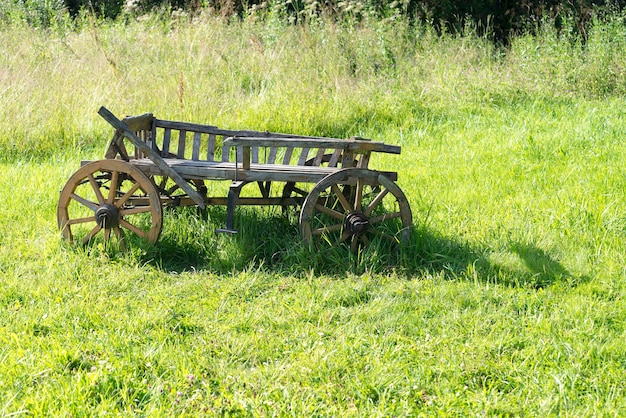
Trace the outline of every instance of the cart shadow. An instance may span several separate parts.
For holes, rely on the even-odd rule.
[[[587,282],[589,278],[582,275],[574,275],[558,261],[556,256],[532,243],[518,242],[510,242],[502,249],[496,250],[486,247],[479,247],[457,239],[443,236],[423,228],[414,230],[414,238],[407,249],[407,258],[415,257],[415,261],[406,261],[407,274],[418,274],[443,275],[446,279],[463,280],[476,280],[481,282],[498,284],[514,287],[542,288],[557,283],[565,283],[575,285]]]
[[[457,238],[446,237],[425,227],[413,227],[409,242],[399,248],[378,247],[355,254],[345,248],[330,248],[323,251],[313,251],[304,247],[299,238],[296,220],[277,211],[269,213],[245,208],[238,215],[239,233],[234,235],[214,233],[225,220],[224,208],[215,207],[201,211],[194,209],[173,212],[186,219],[173,219],[171,228],[165,230],[158,244],[145,252],[143,261],[168,272],[209,271],[219,274],[243,271],[251,267],[260,268],[279,274],[298,275],[320,274],[341,277],[351,274],[377,273],[392,274],[409,279],[427,276],[441,276],[448,280],[476,280],[487,283],[496,283],[508,286],[539,288],[559,282],[578,283],[589,279],[573,275],[549,252],[531,243],[514,242],[497,252],[490,248],[474,246]]]

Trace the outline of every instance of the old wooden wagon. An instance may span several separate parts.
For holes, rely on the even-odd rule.
[[[58,224],[64,238],[86,244],[94,240],[115,241],[124,246],[130,236],[136,236],[153,243],[157,242],[163,226],[163,206],[226,205],[226,227],[215,231],[235,233],[234,216],[237,205],[274,205],[299,208],[299,226],[301,235],[306,245],[345,245],[355,250],[378,239],[398,243],[407,239],[412,223],[411,209],[405,195],[396,183],[397,172],[371,170],[368,166],[373,153],[400,154],[400,147],[360,138],[337,139],[245,130],[228,130],[209,125],[156,119],[151,113],[120,119],[102,106],[98,113],[116,129],[102,160],[83,161],[80,168],[70,177],[60,194],[57,213]],[[222,187],[220,196],[213,196],[215,180],[229,181],[229,187]]]

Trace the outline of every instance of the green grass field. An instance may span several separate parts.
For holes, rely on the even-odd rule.
[[[45,31],[17,25],[0,29],[0,368],[0,416],[623,416],[626,412],[626,294],[626,180],[623,163],[626,159],[626,32],[618,19],[595,24],[585,45],[546,30],[535,37],[520,37],[505,52],[472,35],[436,37],[430,30],[387,20],[358,27],[324,23],[295,27],[274,20],[229,22],[206,16],[193,21],[150,18],[131,23],[86,21],[74,29],[58,27]],[[153,112],[159,118],[215,124],[219,126],[340,137],[359,135],[403,146],[401,156],[375,156],[370,167],[399,171],[399,184],[411,203],[415,226],[410,242],[398,253],[379,253],[375,247],[356,256],[344,250],[312,253],[299,242],[297,223],[273,209],[243,208],[236,217],[242,233],[233,237],[214,234],[226,218],[223,208],[167,210],[160,242],[119,253],[97,245],[81,248],[63,242],[55,224],[58,192],[83,159],[102,158],[112,130],[96,113],[102,104],[119,115]]]

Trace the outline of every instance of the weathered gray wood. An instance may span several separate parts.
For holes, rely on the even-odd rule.
[[[370,155],[372,154],[368,153],[365,153],[361,155],[359,159],[358,166],[360,168],[367,168],[369,163]]]
[[[267,160],[267,164],[274,164],[276,159],[277,151],[278,150],[276,147],[272,147],[270,150],[270,152]]]
[[[214,155],[216,147],[216,135],[214,134],[209,134],[208,144],[207,157],[207,161],[214,161]]]
[[[180,130],[179,133],[178,143],[177,158],[182,159],[186,158],[185,157],[186,138],[187,132],[186,130]]]
[[[252,151],[251,162],[254,163],[259,163],[259,148],[257,147],[252,147]]]
[[[153,115],[150,112],[142,115],[126,117],[122,120],[130,130],[135,132],[151,130],[154,119]],[[128,159],[128,154],[123,143],[124,136],[116,132],[105,154],[105,158],[110,159],[115,158],[118,153],[121,153],[124,159]]]
[[[217,127],[213,126],[193,123],[182,122],[157,119],[156,122],[156,128],[166,128],[176,130],[184,130],[196,132],[207,133],[216,133]]]
[[[147,155],[156,167],[161,170],[161,174],[167,175],[193,199],[197,203],[199,207],[204,208],[204,202],[202,196],[185,181],[181,175],[172,168],[154,151],[143,142],[130,130],[128,126],[121,121],[112,113],[103,106],[99,109],[98,113],[108,122],[134,144],[137,149]]]
[[[319,148],[315,158],[314,157],[313,164],[311,165],[318,166],[322,163],[326,150],[325,148]]]
[[[243,169],[245,170],[249,170],[250,168],[250,147],[243,147],[242,157],[243,165]]]
[[[336,167],[341,156],[342,152],[342,150],[338,149],[334,151],[332,156],[330,160],[328,165],[332,167]]]
[[[194,132],[193,139],[192,159],[195,160],[199,160],[200,149],[201,137],[201,133],[199,132]]]
[[[241,166],[237,169],[235,163],[229,162],[215,162],[211,163],[200,161],[172,159],[165,159],[166,163],[184,178],[189,179],[202,179],[252,181],[307,182],[316,182],[325,176],[337,170],[336,168],[328,168],[307,166],[303,167],[290,165],[277,165],[259,164],[251,165],[249,169],[243,170]],[[161,168],[156,166],[150,159],[141,159],[139,160],[131,160],[131,164],[135,165],[147,174],[158,175]]]
[[[371,152],[400,153],[400,147],[357,137],[345,139],[318,137],[245,130],[228,130],[209,125],[155,119],[151,113],[124,119],[124,129],[117,125],[118,120],[106,108],[101,108],[100,114],[116,128],[116,133],[107,152],[107,158],[115,158],[118,153],[125,155],[123,138],[127,138],[135,145],[136,159],[130,161],[147,174],[170,176],[194,201],[203,199],[189,184],[186,180],[199,179],[235,180],[249,182],[316,182],[325,176],[340,169],[356,165],[361,168],[367,168]],[[201,148],[203,135],[208,135],[206,154]],[[388,178],[397,179],[397,173],[384,173]],[[234,147],[236,161],[231,160],[230,151]],[[284,157],[277,163],[278,151],[284,152]],[[265,150],[264,159],[260,160],[260,147]],[[178,138],[176,150],[172,150],[174,138]],[[187,132],[192,134],[191,140],[187,142]],[[295,149],[299,153],[292,162]],[[219,159],[219,147],[222,154]],[[206,155],[206,160],[200,160]]]
[[[241,165],[238,169],[234,162],[216,162],[170,159],[165,159],[166,164],[187,179],[202,179],[251,181],[306,182],[316,182],[325,176],[339,170],[335,167],[302,166],[275,164],[251,164],[249,169],[243,171]],[[147,174],[158,175],[160,167],[155,166],[150,159],[131,160],[131,164],[135,165]],[[379,172],[392,180],[397,180],[397,172]]]
[[[298,165],[305,165],[305,164],[307,160],[310,149],[309,147],[303,147],[301,151],[300,157],[298,161]]]
[[[169,149],[171,138],[171,129],[166,129],[164,132],[164,137],[163,141],[162,154],[163,157],[167,157],[169,153]]]
[[[327,148],[340,148],[346,150],[351,150],[357,152],[363,152],[372,151],[399,154],[401,153],[401,147],[367,140],[342,139],[326,138],[306,138],[274,137],[270,138],[264,137],[247,137],[233,136],[226,139],[224,143],[233,143],[231,145],[269,147],[316,148],[324,147]]]
[[[283,160],[283,164],[285,165],[289,165],[294,148],[293,147],[289,147],[285,149],[285,154]]]

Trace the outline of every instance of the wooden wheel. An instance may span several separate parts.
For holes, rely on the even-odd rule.
[[[347,168],[329,175],[318,182],[305,199],[300,216],[300,225],[301,233],[306,245],[348,245],[354,251],[376,240],[381,240],[396,243],[407,240],[412,221],[412,216],[409,204],[403,192],[394,182],[378,172],[366,169],[354,168]]]
[[[153,182],[144,174],[130,164],[120,160],[106,159],[89,163],[82,167],[71,176],[61,192],[57,210],[58,225],[64,238],[70,241],[80,240],[84,245],[101,237],[103,241],[117,240],[122,248],[126,243],[125,233],[128,232],[152,243],[156,243],[162,229],[162,210],[158,192]]]

